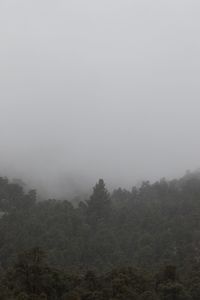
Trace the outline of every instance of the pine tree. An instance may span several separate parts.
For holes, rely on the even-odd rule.
[[[105,220],[104,221],[108,219],[110,214],[111,204],[110,196],[105,186],[104,180],[100,179],[93,189],[93,193],[88,201],[88,219],[90,224],[91,222],[91,225],[95,225],[98,221],[103,220]]]

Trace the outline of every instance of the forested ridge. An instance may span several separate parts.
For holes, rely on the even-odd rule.
[[[6,178],[0,177],[0,299],[81,299],[85,300],[96,299],[141,299],[145,300],[164,299],[169,300],[200,299],[200,173],[188,173],[180,179],[168,181],[164,179],[154,183],[143,182],[140,187],[135,187],[130,191],[121,188],[114,190],[111,194],[107,190],[104,182],[101,178],[94,187],[91,196],[75,206],[69,201],[61,201],[53,199],[42,201],[37,201],[37,194],[34,189],[26,193],[20,183],[13,183]]]

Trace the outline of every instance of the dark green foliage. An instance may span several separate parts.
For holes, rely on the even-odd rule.
[[[16,253],[32,247],[41,247],[49,251],[49,258],[52,264],[59,266],[84,268],[88,266],[103,270],[122,265],[135,265],[146,268],[154,269],[163,264],[176,264],[178,268],[184,270],[198,262],[200,255],[200,246],[199,242],[200,234],[200,177],[191,175],[168,182],[163,179],[159,182],[152,184],[145,182],[138,188],[133,188],[131,192],[121,189],[115,190],[110,196],[102,179],[96,184],[89,200],[83,201],[75,208],[69,201],[50,200],[37,203],[35,190],[25,194],[22,187],[16,183],[12,184],[5,178],[0,178],[0,206],[1,210],[0,225],[0,261],[2,266],[8,266],[14,259]]]
[[[5,212],[11,211],[12,210],[24,208],[28,208],[34,205],[36,201],[36,191],[34,190],[30,190],[26,195],[23,190],[23,186],[22,186],[17,183],[19,181],[15,181],[15,183],[9,183],[8,179],[0,177],[0,211]]]
[[[90,198],[87,202],[88,206],[87,212],[88,218],[88,222],[91,226],[96,227],[97,223],[100,221],[105,222],[110,217],[111,209],[111,203],[110,196],[108,192],[105,187],[105,183],[104,183],[103,179],[100,179],[98,183],[94,186],[93,193]]]
[[[69,299],[80,300],[99,299],[178,300],[200,300],[200,174],[189,174],[178,180],[167,181],[163,179],[153,184],[145,182],[138,188],[134,188],[130,191],[124,190],[120,188],[109,194],[102,179],[95,185],[90,199],[81,202],[75,207],[68,201],[61,201],[51,200],[40,202],[36,200],[36,191],[32,190],[26,194],[18,181],[10,183],[7,178],[0,178],[0,300],[25,299]],[[45,257],[44,252],[48,252],[48,263]]]
[[[1,274],[0,283],[0,299],[5,300],[10,299],[25,300],[114,300],[195,300],[194,290],[190,291],[190,282],[196,279],[192,277],[183,283],[178,277],[173,275],[172,266],[167,266],[156,275],[143,270],[129,267],[123,268],[117,268],[106,273],[102,274],[91,271],[87,271],[84,275],[84,271],[74,272],[62,269],[58,269],[50,265],[46,259],[44,252],[38,248],[34,248],[19,255],[16,263]],[[158,274],[161,280],[158,282]]]

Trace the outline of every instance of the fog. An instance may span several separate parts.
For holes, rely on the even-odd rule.
[[[162,177],[171,178],[182,175],[187,169],[197,169],[200,165],[200,140],[199,136],[200,120],[199,114],[200,108],[200,41],[199,37],[200,25],[200,1],[170,0],[166,1],[154,0],[100,0],[64,0],[55,1],[49,0],[0,0],[0,7],[0,145],[0,174],[12,177],[19,177],[42,190],[48,191],[49,195],[60,197],[64,194],[75,194],[94,185],[98,178],[104,178],[110,188],[121,186],[129,188],[140,181],[148,179],[153,181]]]

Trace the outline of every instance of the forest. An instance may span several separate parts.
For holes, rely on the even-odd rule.
[[[26,299],[77,300],[200,300],[200,172],[187,172],[184,176],[178,179],[170,180],[162,179],[154,183],[145,181],[138,187],[133,187],[131,191],[121,188],[109,192],[103,179],[97,182],[90,197],[75,204],[68,200],[60,200],[52,199],[40,201],[35,190],[25,191],[20,182],[9,181],[6,177],[0,177],[0,300]]]

